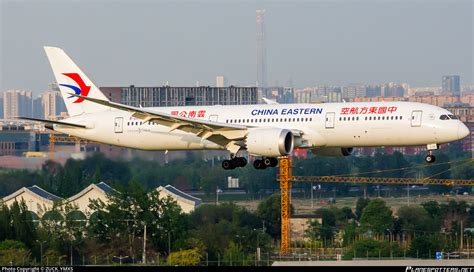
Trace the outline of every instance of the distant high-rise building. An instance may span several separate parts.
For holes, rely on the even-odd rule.
[[[33,100],[33,117],[35,118],[44,119],[44,110],[43,106],[42,95],[40,95],[34,99]]]
[[[225,87],[227,85],[226,78],[223,76],[217,76],[216,79],[216,87]]]
[[[256,9],[256,45],[257,67],[257,81],[256,83],[257,87],[265,88],[267,86],[266,63],[266,39],[264,19],[265,9]]]
[[[4,94],[0,95],[0,119],[2,119],[4,115],[4,112],[3,107],[4,109],[3,100],[3,95]]]
[[[403,97],[408,91],[408,89],[407,84],[402,84],[402,85],[390,82],[390,83],[383,84],[381,87],[381,95],[387,97]]]
[[[45,119],[56,120],[60,116],[62,112],[67,112],[64,102],[57,83],[50,83],[49,86],[49,90],[41,94],[42,98],[43,115]]]
[[[309,103],[332,102],[342,102],[341,93],[341,87],[335,86],[319,86],[317,87],[308,87],[303,89],[295,90],[294,93],[294,103]]]
[[[367,97],[372,97],[381,96],[381,86],[379,85],[371,85],[367,87]]]
[[[276,87],[267,87],[262,89],[263,93],[267,94],[264,97],[268,99],[273,100],[281,104],[294,103],[294,89],[291,87],[280,87],[274,86]]]
[[[442,91],[451,93],[452,95],[459,96],[461,95],[460,80],[460,76],[458,75],[452,75],[450,76],[443,76],[442,79]]]
[[[363,97],[367,96],[367,86],[363,85],[349,85],[351,86],[346,86],[342,88],[342,98],[348,98]]]
[[[13,117],[21,116],[26,117],[31,117],[32,113],[32,91],[16,90],[8,90],[3,93],[3,106],[4,110],[3,119],[10,119]]]

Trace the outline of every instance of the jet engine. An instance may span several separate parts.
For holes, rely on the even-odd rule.
[[[337,157],[348,156],[352,154],[354,150],[354,148],[317,148],[312,150],[313,153],[320,156],[326,156]]]
[[[254,155],[269,157],[275,157],[288,155],[292,152],[294,145],[294,139],[293,135],[291,131],[286,129],[272,128],[258,128],[254,129],[250,129],[245,142],[247,151],[251,154]]]

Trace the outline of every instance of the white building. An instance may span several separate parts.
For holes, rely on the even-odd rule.
[[[54,202],[63,200],[63,199],[46,191],[35,185],[30,187],[24,187],[9,195],[3,198],[4,204],[11,207],[16,200],[19,204],[23,200],[26,205],[28,210],[32,212],[37,216],[40,217],[46,212],[52,209]]]
[[[81,191],[75,195],[68,198],[69,203],[73,204],[78,206],[78,209],[82,212],[88,217],[90,216],[91,212],[89,205],[91,202],[91,200],[95,200],[99,199],[103,202],[107,204],[108,202],[108,195],[114,192],[114,189],[105,183],[101,182],[96,184],[91,184]]]
[[[202,201],[201,199],[195,197],[185,193],[181,191],[170,185],[166,185],[165,187],[161,186],[156,189],[159,193],[159,197],[160,199],[169,196],[175,200],[181,208],[184,213],[191,213],[195,209],[201,205]]]

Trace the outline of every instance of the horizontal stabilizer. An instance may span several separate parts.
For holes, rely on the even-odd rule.
[[[15,117],[18,119],[33,121],[35,121],[50,124],[54,124],[64,126],[74,127],[79,128],[86,128],[86,126],[85,125],[69,123],[68,122],[56,121],[40,119],[27,117]],[[49,128],[48,126],[47,128]]]

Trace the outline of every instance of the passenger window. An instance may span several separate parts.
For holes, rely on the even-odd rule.
[[[400,116],[399,119],[402,120],[402,116]]]
[[[366,122],[367,120],[367,115],[365,118]]]

